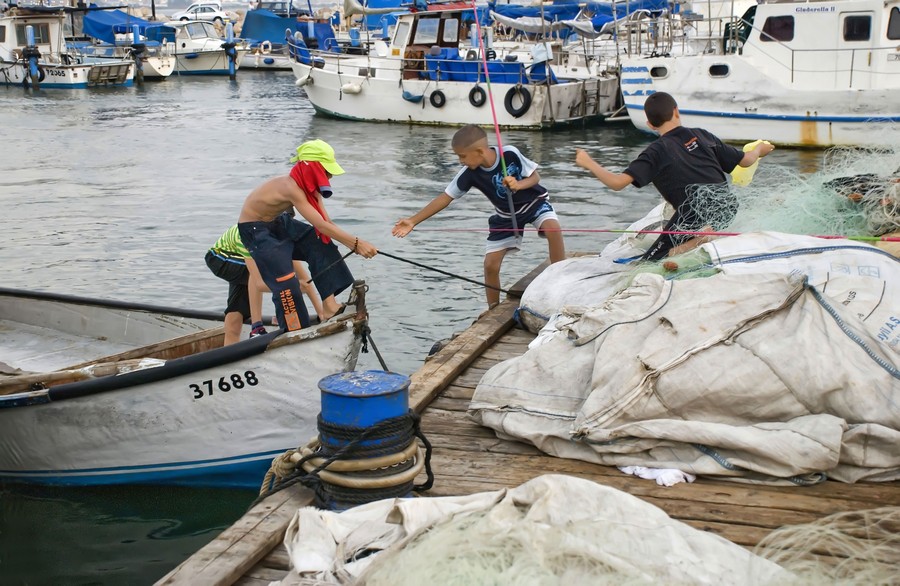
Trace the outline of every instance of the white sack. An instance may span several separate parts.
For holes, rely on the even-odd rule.
[[[587,306],[599,303],[624,286],[634,266],[616,261],[642,255],[659,236],[655,234],[636,234],[640,230],[660,230],[672,213],[672,208],[663,203],[654,208],[643,218],[629,226],[626,233],[607,245],[599,256],[590,256],[570,258],[550,265],[529,284],[520,300],[519,319],[528,330],[537,332],[546,325],[553,315],[560,312],[565,305]]]

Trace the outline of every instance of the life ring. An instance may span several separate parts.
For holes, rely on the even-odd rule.
[[[517,119],[522,116],[529,110],[532,100],[532,96],[528,89],[520,84],[517,84],[508,91],[505,97],[505,102],[504,102],[507,112]],[[513,100],[518,94],[521,98],[522,102],[520,106],[516,108],[513,105]]]
[[[484,89],[477,85],[470,90],[469,97],[470,104],[476,107],[480,107],[484,105],[487,99],[487,95]]]
[[[432,92],[429,98],[430,103],[433,107],[438,108],[443,107],[446,103],[446,96],[441,90],[437,90]]]
[[[269,40],[265,40],[259,44],[259,49],[262,55],[266,55],[270,54],[272,48],[272,44]]]

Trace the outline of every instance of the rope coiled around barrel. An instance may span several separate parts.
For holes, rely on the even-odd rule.
[[[413,410],[404,415],[384,420],[370,427],[347,426],[324,422],[320,413],[318,420],[320,438],[303,447],[285,452],[274,460],[263,481],[259,496],[251,507],[267,496],[298,483],[315,492],[315,505],[321,508],[331,508],[337,502],[351,506],[382,499],[404,496],[412,491],[425,491],[432,487],[435,478],[430,465],[432,446],[420,429],[420,418]],[[320,441],[322,437],[346,440],[347,444],[336,446]],[[426,474],[426,481],[418,486],[413,483],[415,477],[423,468]],[[376,444],[362,445],[371,440],[381,440]],[[425,454],[416,441],[416,437],[422,442]]]

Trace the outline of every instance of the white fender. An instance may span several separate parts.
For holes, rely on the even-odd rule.
[[[357,94],[361,93],[362,89],[361,85],[356,83],[349,83],[349,82],[342,85],[341,90],[343,93],[350,94]]]

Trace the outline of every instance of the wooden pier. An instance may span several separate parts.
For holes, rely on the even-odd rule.
[[[523,443],[498,439],[492,430],[472,422],[465,413],[480,377],[493,365],[524,353],[534,334],[514,327],[513,315],[524,287],[544,268],[543,264],[515,285],[506,301],[483,315],[430,359],[411,377],[410,406],[422,415],[422,429],[434,447],[432,462],[435,478],[433,488],[422,496],[456,496],[517,486],[543,473],[570,474],[628,492],[663,509],[667,514],[696,528],[716,534],[750,549],[777,527],[807,523],[835,513],[900,505],[900,482],[847,484],[831,481],[809,487],[779,487],[745,484],[699,478],[694,483],[663,487],[654,482],[621,473],[617,468],[548,456]],[[288,555],[281,542],[288,524],[298,508],[312,503],[312,492],[294,485],[267,498],[157,583],[161,585],[220,585],[265,586],[286,576],[290,569]]]

